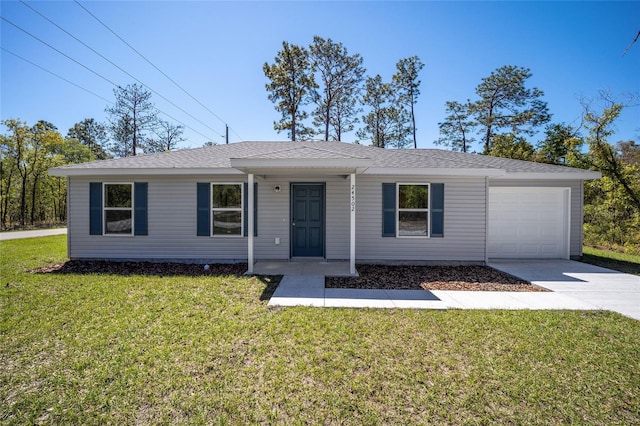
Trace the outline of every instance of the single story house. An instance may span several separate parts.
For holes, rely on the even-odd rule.
[[[484,263],[493,258],[577,258],[582,255],[583,181],[601,177],[597,172],[560,166],[433,149],[389,150],[347,143],[345,142],[243,142],[52,168],[50,175],[68,177],[68,254],[70,259],[101,259],[196,262],[247,262],[251,273],[255,261],[306,258],[350,261],[351,272],[355,274],[355,263],[388,261]]]

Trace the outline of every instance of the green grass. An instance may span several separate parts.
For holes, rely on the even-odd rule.
[[[631,274],[640,275],[640,256],[631,254],[621,253],[584,246],[583,249],[583,255],[582,260],[583,262]]]
[[[255,277],[182,277],[34,274],[24,271],[64,260],[66,236],[2,242],[0,274],[0,424],[161,424],[497,424],[640,424],[640,322],[609,312],[527,311],[444,311],[295,308],[268,309],[263,295],[270,283]]]

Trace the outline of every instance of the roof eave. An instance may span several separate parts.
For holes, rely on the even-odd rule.
[[[590,180],[602,178],[601,172],[586,170],[580,170],[582,171],[562,172],[508,172],[501,176],[495,177],[498,179],[529,180]]]
[[[237,175],[245,174],[241,171],[233,168],[69,168],[59,167],[48,170],[49,175],[61,177],[82,176],[118,176],[125,175],[134,176],[157,175],[230,175],[236,174]]]

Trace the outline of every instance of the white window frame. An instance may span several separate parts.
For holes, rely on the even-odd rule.
[[[211,224],[210,222],[211,230],[211,237],[216,238],[244,238],[244,182],[211,182],[210,186],[211,218]],[[233,185],[240,186],[241,198],[241,204],[240,208],[213,208],[213,185]],[[237,211],[240,210],[241,223],[240,231],[240,235],[222,235],[214,233],[214,212],[219,211]]]
[[[135,198],[135,186],[133,182],[103,182],[102,195],[102,212],[103,224],[102,235],[110,237],[130,237],[134,236],[135,224],[134,206]],[[106,214],[107,210],[112,211],[131,211],[131,232],[127,234],[119,233],[120,234],[112,233],[107,233],[107,218]],[[129,185],[131,188],[131,207],[107,207],[106,204],[107,194],[106,187],[110,185]]]
[[[396,238],[430,238],[431,221],[430,212],[430,202],[431,192],[430,183],[418,182],[398,182],[396,185]],[[425,212],[427,215],[427,231],[426,235],[415,236],[409,235],[400,235],[400,224],[399,217],[401,211],[406,212]],[[400,208],[399,204],[400,192],[400,186],[426,186],[428,192],[427,205],[427,209],[412,209]]]

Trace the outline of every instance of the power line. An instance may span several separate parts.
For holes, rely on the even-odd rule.
[[[97,97],[110,104],[113,104],[113,102],[71,81],[43,67],[15,53],[9,50],[4,47],[0,47],[1,49],[10,54],[46,72],[74,86],[96,97]]]
[[[1,19],[6,22],[40,42],[45,45],[72,61],[81,66],[95,75],[101,78],[112,85],[118,88],[118,85],[90,68],[64,53],[46,42],[14,23],[10,21],[4,17],[0,16],[0,20]]]
[[[19,0],[22,4],[30,9],[72,38],[115,67],[136,81],[164,100],[210,130],[222,137],[223,135],[207,124],[197,118],[187,111],[183,109],[167,98],[131,74],[121,67],[116,64],[75,36],[60,26],[43,14],[22,0]]]
[[[225,121],[212,111],[205,105],[191,94],[179,84],[165,73],[136,49],[113,30],[85,7],[77,0],[73,0],[79,6],[121,41],[159,72],[181,90],[221,122],[226,125]],[[232,132],[242,140],[242,138],[231,128]]]
[[[1,19],[45,45],[70,60],[86,69],[92,73],[106,81],[116,88],[120,88],[120,86],[102,75],[83,64],[61,51],[14,23],[4,17],[0,16],[0,20]],[[164,115],[207,139],[212,140],[214,139],[189,126],[167,113],[157,108],[156,108],[160,113]]]

